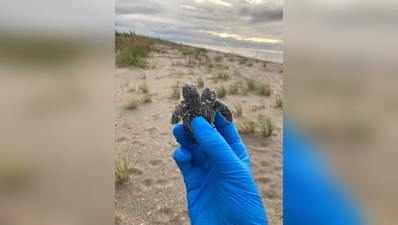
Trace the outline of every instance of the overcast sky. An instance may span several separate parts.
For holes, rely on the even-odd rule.
[[[193,45],[228,51],[238,54],[252,56],[269,60],[283,62],[283,56],[282,52],[283,46],[283,0],[277,0],[160,0],[116,0],[116,29],[120,31],[135,31],[136,33]]]

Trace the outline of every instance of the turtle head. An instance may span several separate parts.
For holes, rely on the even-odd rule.
[[[199,93],[197,89],[194,85],[190,84],[185,84],[182,89],[182,93],[184,100],[188,101],[192,101],[194,102],[199,101]]]
[[[205,102],[215,102],[216,100],[216,92],[212,90],[208,89],[210,88],[205,88],[202,93],[201,97],[201,101],[203,102],[207,101]]]

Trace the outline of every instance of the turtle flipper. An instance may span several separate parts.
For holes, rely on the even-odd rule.
[[[181,105],[177,105],[175,110],[173,114],[172,113],[171,124],[176,124],[181,120],[182,114],[182,107]]]
[[[228,107],[223,102],[216,100],[215,105],[215,110],[216,112],[220,112],[227,120],[232,121],[233,119],[232,113]]]

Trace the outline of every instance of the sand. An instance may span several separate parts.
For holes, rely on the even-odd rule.
[[[282,110],[274,106],[277,96],[281,96],[283,65],[254,59],[247,59],[247,63],[242,63],[239,56],[212,51],[206,53],[213,63],[217,58],[222,60],[217,64],[224,65],[224,69],[216,66],[210,70],[206,63],[192,64],[188,56],[183,56],[174,46],[158,45],[159,51],[152,52],[148,60],[149,64],[148,68],[143,69],[135,68],[117,68],[115,76],[115,90],[114,94],[115,108],[115,158],[127,158],[131,167],[129,181],[116,187],[115,194],[115,219],[118,224],[127,225],[153,225],[157,224],[182,225],[190,224],[186,206],[184,185],[180,174],[171,156],[177,145],[172,134],[172,126],[170,122],[170,116],[178,100],[170,98],[172,91],[172,86],[177,82],[196,81],[199,76],[205,80],[205,86],[213,88],[224,85],[227,89],[232,82],[246,78],[251,78],[271,85],[272,93],[270,97],[260,96],[251,93],[244,95],[228,95],[222,100],[231,106],[238,103],[242,105],[244,116],[256,118],[258,114],[263,114],[271,118],[275,126],[273,136],[266,138],[254,134],[242,136],[252,157],[253,171],[258,185],[261,190],[267,209],[269,224],[274,225],[282,224],[281,195],[282,162],[281,147]],[[138,87],[144,83],[147,84],[153,102],[142,104],[134,110],[125,110],[125,104],[133,98],[142,98],[143,94]],[[217,82],[211,79],[216,73],[226,70],[232,79]]]

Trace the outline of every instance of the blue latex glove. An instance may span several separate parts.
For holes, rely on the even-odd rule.
[[[291,122],[285,121],[284,126],[283,150],[284,160],[283,172],[284,176],[283,183],[283,212],[285,225],[360,225],[364,224],[363,215],[360,213],[359,206],[355,204],[352,196],[347,194],[348,192],[342,188],[342,183],[337,181],[330,172],[325,161],[320,154],[320,152],[305,136],[292,126]]]
[[[266,225],[267,221],[264,206],[251,172],[250,163],[250,159],[245,147],[233,123],[226,120],[218,113],[215,122],[216,128],[214,128],[202,117],[197,117],[192,121],[193,137],[187,134],[182,125],[177,125],[174,129],[174,135],[181,146],[174,152],[174,158],[181,171],[186,186],[189,216],[192,225]]]

